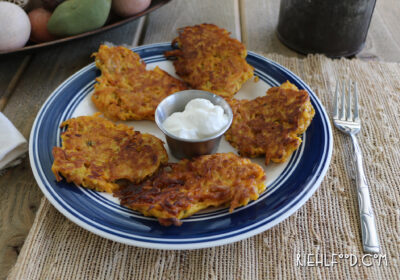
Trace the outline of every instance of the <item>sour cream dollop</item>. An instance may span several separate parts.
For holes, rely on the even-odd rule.
[[[196,98],[187,103],[183,112],[176,112],[172,114],[163,122],[163,126],[166,131],[175,136],[186,139],[204,139],[212,136],[218,133],[228,124],[229,120],[222,107],[218,105],[215,105],[207,99],[200,98]]]

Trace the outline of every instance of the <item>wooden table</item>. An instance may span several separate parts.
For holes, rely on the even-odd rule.
[[[38,111],[48,96],[58,85],[75,72],[93,61],[89,55],[97,49],[100,43],[107,41],[118,44],[138,45],[171,41],[175,36],[178,27],[206,22],[213,23],[230,31],[233,37],[243,41],[249,50],[264,52],[274,52],[289,56],[301,56],[283,45],[277,38],[275,32],[279,11],[279,0],[254,0],[250,1],[240,0],[205,0],[197,1],[173,0],[172,2],[153,13],[120,28],[87,38],[39,51],[30,57],[25,54],[4,56],[0,57],[0,98],[9,95],[8,101],[4,108],[3,112],[28,140],[32,125]],[[35,217],[35,213],[43,195],[36,183],[31,170],[27,157],[22,164],[7,171],[0,179],[0,278],[5,278],[9,270],[14,264]],[[356,57],[365,60],[378,60],[400,62],[400,4],[395,0],[378,1],[371,24],[365,49]]]

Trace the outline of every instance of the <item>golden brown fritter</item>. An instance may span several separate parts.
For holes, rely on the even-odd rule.
[[[124,47],[110,47],[105,45],[101,45],[98,52],[94,53],[96,65],[101,71],[101,76],[96,79],[95,90],[92,96],[92,100],[98,109],[103,112],[106,117],[115,120],[154,120],[154,115],[157,105],[166,97],[178,91],[188,89],[185,83],[173,77],[163,70],[157,67],[153,70],[146,70],[146,64],[140,58],[138,54]]]
[[[156,216],[162,225],[168,226],[172,224],[181,225],[180,219],[190,216],[199,211],[211,206],[230,206],[230,213],[239,206],[247,205],[249,201],[258,199],[260,193],[266,189],[265,181],[266,177],[263,168],[247,159],[231,153],[200,156],[192,160],[185,159],[161,169],[158,174],[138,185],[122,188],[115,193],[121,200],[122,205],[141,212],[146,216]]]
[[[54,159],[52,170],[56,177],[57,181],[61,180],[63,176],[68,182],[72,182],[78,185],[100,191],[111,192],[118,188],[117,180],[125,179],[134,183],[138,183],[147,177],[156,172],[161,165],[167,163],[168,156],[161,140],[154,136],[149,134],[142,134],[123,124],[115,124],[101,117],[100,118],[98,113],[92,116],[83,116],[67,120],[61,124],[61,128],[67,127],[66,131],[62,133],[62,147],[53,147],[53,153]]]
[[[218,27],[212,24],[199,24],[201,25],[190,26],[178,29],[179,36],[172,41],[173,45],[177,44],[179,49],[165,52],[166,57],[176,57],[174,64],[177,74],[193,88],[212,92],[223,97],[232,97],[241,88],[242,84],[253,76],[254,68],[247,63],[245,59],[247,55],[246,47],[235,39],[229,37],[230,33],[226,30]]]
[[[232,109],[234,115],[232,125],[225,135],[230,144],[239,150],[240,155],[248,157],[255,157],[265,154],[265,163],[266,165],[271,161],[278,163],[285,162],[299,146],[301,142],[299,135],[305,131],[311,122],[315,112],[311,104],[307,91],[303,90],[299,90],[291,82],[287,82],[278,87],[269,88],[265,96],[257,98],[253,100],[231,100],[230,102]]]

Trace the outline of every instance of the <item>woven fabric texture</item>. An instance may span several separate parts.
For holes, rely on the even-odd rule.
[[[199,250],[175,251],[144,249],[117,243],[92,234],[69,221],[44,199],[15,266],[9,274],[10,279],[239,279],[399,279],[400,271],[400,156],[400,63],[364,62],[356,60],[332,60],[320,55],[312,55],[303,59],[289,58],[274,54],[265,55],[290,69],[311,86],[328,111],[332,108],[333,93],[337,80],[350,78],[358,83],[363,128],[358,136],[364,157],[364,164],[370,188],[382,250],[381,264],[371,256],[365,257],[366,265],[361,265],[362,251],[357,200],[351,164],[351,143],[349,138],[333,128],[334,148],[331,164],[327,174],[320,187],[307,203],[289,218],[264,233],[234,244]],[[323,265],[313,266],[303,266],[308,254],[317,254],[319,258],[327,258]],[[350,259],[339,258],[339,254],[351,254],[359,259],[357,265],[353,266]],[[332,254],[338,254],[335,259],[339,263],[331,264]],[[300,265],[298,259],[300,253]]]

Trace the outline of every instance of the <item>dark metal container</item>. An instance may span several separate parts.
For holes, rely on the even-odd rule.
[[[361,51],[364,47],[371,19],[375,6],[376,0],[281,0],[277,33],[278,37],[285,45],[294,50],[303,54],[314,53],[323,53],[331,57],[351,56]]]

